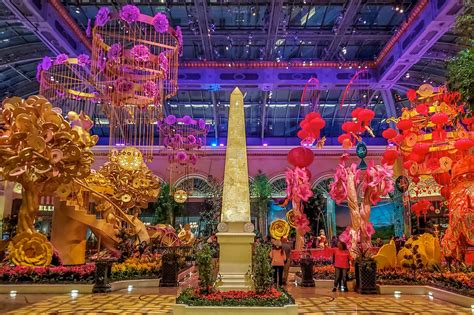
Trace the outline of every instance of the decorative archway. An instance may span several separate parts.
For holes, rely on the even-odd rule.
[[[325,210],[321,211],[321,215],[325,213],[322,218],[325,224],[328,239],[330,239],[335,235],[337,235],[336,228],[336,221],[335,204],[334,200],[330,197],[329,193],[330,189],[329,186],[334,180],[332,175],[328,174],[321,177],[316,180],[313,184],[312,188],[315,193],[321,193],[326,200]]]
[[[188,194],[188,198],[206,198],[210,197],[211,193],[211,188],[207,177],[203,175],[199,174],[190,174],[183,177],[178,180],[174,186],[175,190],[181,189],[185,190]]]

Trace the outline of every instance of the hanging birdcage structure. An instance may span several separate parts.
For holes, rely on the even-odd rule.
[[[175,186],[177,179],[182,178],[187,179],[188,175],[193,173],[196,164],[198,160],[200,150],[205,144],[208,131],[208,127],[203,119],[195,120],[188,116],[181,118],[177,118],[173,115],[170,115],[159,122],[160,144],[164,147],[164,151],[168,156],[170,176],[170,183],[171,187]],[[193,181],[186,181],[189,187],[179,187],[183,190],[190,194],[193,188]]]
[[[55,107],[60,108],[65,115],[69,112],[82,113],[89,115],[93,113],[96,103],[99,99],[97,91],[90,81],[90,59],[88,55],[83,54],[73,58],[65,54],[61,54],[53,58],[45,56],[38,65],[37,71],[37,76],[40,86],[40,94],[50,101]]]
[[[175,95],[177,90],[177,79],[178,57],[182,48],[182,36],[179,28],[175,31],[169,24],[166,16],[159,12],[153,17],[141,13],[137,6],[125,5],[119,12],[113,12],[105,7],[101,8],[97,14],[92,35],[93,48],[92,53],[91,71],[93,83],[105,100],[105,110],[109,120],[111,146],[119,145],[140,147],[146,161],[151,160],[155,134],[155,126],[162,115],[163,101]]]
[[[315,77],[311,77],[307,82],[303,90],[301,98],[301,106],[309,107],[311,109],[300,123],[301,130],[296,134],[301,140],[301,145],[306,146],[311,146],[315,143],[318,148],[323,148],[326,138],[321,136],[321,131],[325,126],[325,121],[319,112],[320,88],[319,80]]]

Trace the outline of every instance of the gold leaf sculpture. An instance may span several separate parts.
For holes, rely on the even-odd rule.
[[[160,191],[160,182],[158,177],[156,177],[143,161],[143,157],[141,153],[138,149],[132,147],[128,147],[120,151],[113,149],[109,155],[109,161],[104,164],[98,171],[91,174],[86,180],[89,187],[93,187],[110,198],[114,203],[126,212],[134,214],[138,214],[142,208],[148,207],[148,203],[155,201]]]
[[[5,127],[0,132],[0,173],[4,179],[22,184],[23,189],[22,194],[22,203],[20,208],[17,231],[18,235],[13,239],[12,246],[23,246],[30,243],[35,244],[42,239],[34,228],[34,223],[39,206],[39,199],[42,194],[53,194],[59,185],[70,182],[75,178],[86,178],[90,173],[90,167],[93,160],[93,155],[90,149],[97,143],[97,136],[91,136],[83,126],[91,126],[89,118],[83,114],[75,114],[71,124],[61,116],[61,109],[53,108],[50,102],[42,96],[31,96],[26,100],[19,97],[6,98],[2,103],[1,121]],[[38,258],[43,255],[42,251],[37,252],[33,251],[41,248],[36,245],[30,245],[27,256],[16,256],[11,260],[16,264],[23,265],[30,265],[36,262],[41,266],[46,260]],[[12,248],[11,252],[15,255],[21,252]],[[25,241],[30,235],[30,241]]]
[[[272,222],[270,226],[270,233],[271,237],[277,240],[279,240],[283,237],[288,237],[290,230],[290,226],[288,222],[282,219],[277,219]]]

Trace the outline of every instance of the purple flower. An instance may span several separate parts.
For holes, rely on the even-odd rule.
[[[199,139],[198,137],[197,142],[198,147],[201,147],[203,145],[203,141],[200,137]]]
[[[148,81],[144,83],[143,87],[143,91],[145,95],[145,96],[153,98],[157,96],[158,92],[156,84],[152,81]]]
[[[183,142],[182,136],[179,134],[175,134],[173,139],[173,143],[177,145],[181,145]]]
[[[182,56],[183,52],[183,45],[184,41],[183,40],[183,36],[182,31],[180,26],[177,26],[176,29],[176,36],[178,40],[179,48],[179,56]]]
[[[91,20],[89,17],[86,30],[86,35],[89,39],[91,36]]]
[[[198,121],[198,125],[200,129],[204,129],[206,128],[206,124],[204,120],[203,119],[199,119]]]
[[[42,63],[40,63],[37,65],[37,69],[36,78],[39,83],[41,80],[41,73],[43,69],[42,67]]]
[[[140,45],[135,45],[130,51],[131,55],[134,57],[135,61],[142,62],[147,62],[149,59],[149,50],[146,46],[139,44]]]
[[[154,17],[152,21],[152,23],[154,27],[156,32],[160,33],[164,33],[168,31],[169,25],[168,19],[167,19],[166,15],[165,15],[161,13],[157,13]]]
[[[78,65],[83,67],[90,64],[90,58],[89,56],[85,54],[82,54],[77,57],[78,63]]]
[[[120,11],[119,15],[121,19],[125,21],[130,24],[138,20],[139,16],[140,16],[140,12],[139,8],[133,5],[125,5]]]
[[[122,46],[118,43],[116,43],[111,45],[107,53],[107,58],[115,62],[119,60],[117,59],[120,59],[122,52]]]
[[[178,161],[183,162],[187,160],[188,156],[185,152],[184,152],[181,151],[176,154],[176,158]]]
[[[164,72],[165,76],[167,75],[168,71],[168,60],[165,54],[163,52],[159,54],[158,59],[160,67],[160,69]]]
[[[185,125],[189,125],[192,124],[192,118],[190,116],[186,115],[183,118],[183,122]]]
[[[68,59],[68,55],[64,54],[59,54],[54,61],[54,65],[58,65],[66,63]]]
[[[119,77],[114,83],[115,89],[117,92],[124,93],[130,93],[133,88],[133,83],[122,77]]]
[[[165,118],[164,122],[169,125],[172,125],[176,123],[176,120],[177,122],[176,116],[172,115],[169,115]]]
[[[97,13],[96,15],[95,22],[95,26],[103,27],[110,19],[110,10],[106,7],[101,7]]]
[[[43,71],[44,70],[46,71],[50,69],[52,65],[52,59],[50,57],[46,56],[42,59],[41,66]]]
[[[196,138],[195,136],[191,134],[192,135],[188,135],[187,138],[187,140],[189,144],[195,144],[196,142]]]

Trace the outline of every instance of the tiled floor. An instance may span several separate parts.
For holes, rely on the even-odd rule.
[[[133,289],[132,292],[122,291],[109,294],[89,295],[80,295],[74,298],[69,295],[62,295],[50,296],[30,294],[26,295],[18,294],[14,299],[7,295],[0,295],[0,313],[17,314],[159,314],[171,314],[170,304],[174,303],[176,289],[149,289]],[[344,293],[332,293],[329,289],[319,288],[299,288],[291,287],[289,289],[295,297],[299,306],[299,314],[425,314],[473,314],[470,309],[463,308],[437,300],[432,301],[426,296],[403,296],[399,298],[378,295],[364,296],[352,292]]]

